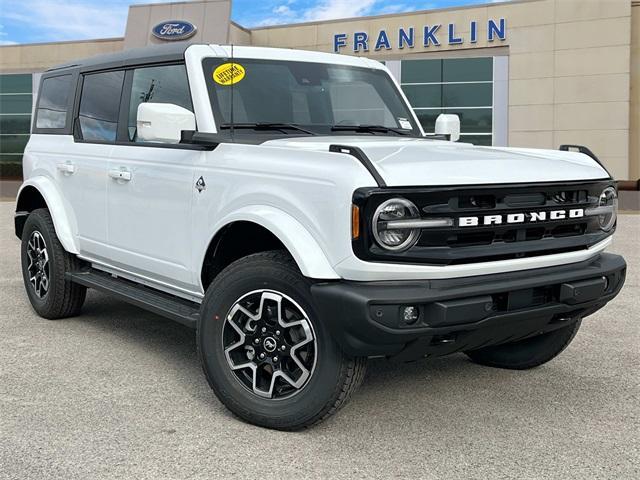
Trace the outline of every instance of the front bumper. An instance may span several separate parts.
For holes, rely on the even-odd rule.
[[[621,256],[610,254],[602,254],[583,262],[531,270],[460,278],[416,281],[362,282],[343,281],[318,283],[312,286],[311,291],[321,318],[347,354],[355,356],[386,356],[405,361],[412,360],[425,356],[437,356],[512,341],[559,328],[595,312],[618,294],[624,282],[627,265]],[[408,305],[418,307],[420,315],[416,323],[407,326],[401,319],[401,308]]]

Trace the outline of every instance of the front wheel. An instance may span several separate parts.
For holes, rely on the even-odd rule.
[[[226,268],[214,281],[207,291],[203,305],[198,331],[198,344],[202,365],[209,384],[221,402],[235,414],[248,422],[261,426],[283,430],[297,430],[316,424],[336,412],[348,399],[361,382],[365,371],[365,359],[349,357],[342,352],[318,317],[309,292],[310,281],[301,275],[292,259],[282,251],[255,254],[241,259]]]
[[[465,352],[474,362],[483,365],[499,368],[521,370],[530,369],[541,365],[551,360],[561,353],[573,340],[581,325],[581,320],[577,319],[571,324],[559,329],[522,340]]]

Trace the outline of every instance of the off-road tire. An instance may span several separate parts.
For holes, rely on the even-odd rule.
[[[534,368],[550,361],[562,352],[573,340],[581,325],[581,318],[568,325],[556,330],[519,341],[479,349],[465,352],[473,362],[492,367],[507,369],[522,370]]]
[[[30,213],[25,223],[22,235],[21,246],[21,259],[24,284],[30,303],[39,316],[51,320],[60,319],[78,315],[86,298],[86,288],[72,282],[65,278],[66,272],[77,270],[80,262],[75,256],[65,251],[56,234],[54,224],[48,209],[37,209]],[[48,257],[48,289],[45,295],[39,297],[29,279],[29,258],[27,252],[29,242],[34,232],[38,232],[44,240]]]
[[[199,355],[206,378],[217,397],[233,414],[250,423],[264,427],[281,430],[300,430],[314,425],[333,415],[350,397],[362,382],[366,368],[366,358],[351,358],[342,351],[318,316],[310,292],[311,281],[303,276],[289,255],[282,251],[268,251],[247,256],[231,264],[218,275],[207,290],[202,307],[197,332],[197,342]],[[315,367],[305,385],[290,398],[263,398],[251,391],[238,380],[225,355],[223,331],[230,310],[240,298],[252,292],[265,290],[280,293],[295,301],[304,311],[311,324],[317,342]]]

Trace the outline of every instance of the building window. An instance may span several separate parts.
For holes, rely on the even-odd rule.
[[[436,119],[441,113],[457,114],[461,122],[461,134],[460,141],[473,143],[477,145],[493,145],[493,139],[493,57],[477,58],[406,60],[401,61],[401,86],[420,121],[426,133],[433,133]]]
[[[79,113],[79,121],[82,137],[86,141],[112,142],[116,140],[119,106],[124,77],[124,71],[114,71],[110,72],[85,75],[83,83]]]
[[[22,174],[22,158],[23,152],[29,138],[30,132],[32,105],[32,74],[1,74],[0,79],[0,178],[20,178]]]

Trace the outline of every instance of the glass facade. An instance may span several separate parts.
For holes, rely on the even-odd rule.
[[[30,134],[32,103],[32,74],[0,74],[0,178],[20,178],[22,174],[22,155]]]
[[[460,141],[473,143],[479,145],[492,145],[493,117],[493,57],[477,58],[408,60],[402,60],[400,73],[402,88],[427,133],[434,132],[436,118],[442,113],[457,114],[461,122],[461,136]]]

